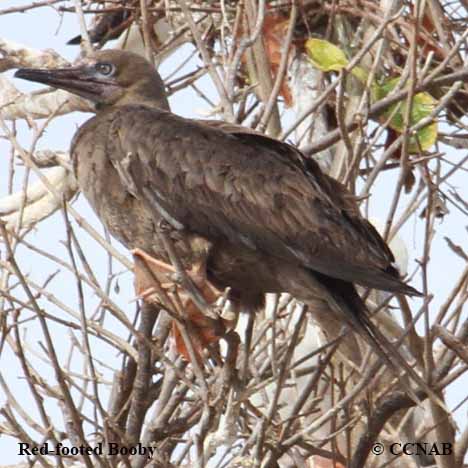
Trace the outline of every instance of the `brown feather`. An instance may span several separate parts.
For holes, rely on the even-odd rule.
[[[75,170],[81,190],[109,231],[129,248],[139,248],[164,261],[169,261],[157,234],[157,227],[163,219],[173,227],[171,234],[183,263],[188,268],[201,258],[206,266],[208,279],[219,289],[231,287],[231,297],[243,307],[252,310],[261,306],[265,292],[288,292],[303,301],[324,301],[367,339],[372,336],[377,352],[382,353],[377,342],[382,336],[375,332],[353,283],[388,291],[414,295],[418,292],[401,281],[392,265],[393,255],[373,226],[361,216],[355,198],[338,182],[322,173],[317,163],[304,157],[297,148],[233,124],[185,119],[169,112],[162,79],[147,61],[128,52],[99,51],[74,68],[59,70],[19,70],[18,76],[69,90],[95,102],[98,113],[79,129],[72,142],[71,151]],[[200,249],[196,246],[209,244],[209,249]],[[110,73],[103,77],[101,69]]]

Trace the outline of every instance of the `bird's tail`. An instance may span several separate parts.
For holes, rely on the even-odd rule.
[[[436,401],[443,405],[440,399],[428,385],[408,364],[405,359],[400,353],[372,322],[369,317],[367,308],[364,302],[357,292],[353,284],[342,280],[333,278],[314,272],[315,279],[319,282],[326,292],[326,299],[330,307],[331,307],[343,316],[349,326],[363,338],[395,374],[399,379],[401,376],[401,371],[404,370],[414,383]],[[412,388],[402,380],[405,389],[414,400],[419,404],[420,400],[416,395]]]

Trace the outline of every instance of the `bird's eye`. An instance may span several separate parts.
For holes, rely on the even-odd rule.
[[[105,63],[101,62],[102,63],[97,63],[95,66],[96,71],[103,75],[108,76],[113,74],[115,70],[115,66],[109,63]]]

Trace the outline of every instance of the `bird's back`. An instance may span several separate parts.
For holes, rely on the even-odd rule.
[[[113,234],[128,245],[141,238],[149,239],[148,232],[160,218],[161,209],[179,227],[215,242],[228,242],[235,246],[258,251],[284,261],[334,277],[381,289],[398,290],[402,284],[391,267],[392,254],[373,227],[361,216],[350,194],[337,182],[322,173],[316,164],[303,158],[297,150],[289,145],[256,134],[224,130],[217,125],[213,126],[176,116],[168,112],[143,106],[120,106],[100,113],[84,125],[74,140],[73,151],[79,182],[90,202]]]

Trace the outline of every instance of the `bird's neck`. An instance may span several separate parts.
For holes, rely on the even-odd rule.
[[[118,105],[143,105],[148,107],[161,109],[166,110],[170,110],[169,105],[167,99],[165,95],[160,96],[152,94],[133,93],[133,94],[124,96],[119,100]]]
[[[148,107],[170,111],[169,105],[166,94],[165,88],[161,78],[157,76],[149,78],[150,79],[138,82],[129,88],[114,102],[106,104],[100,104],[96,106],[97,111],[111,107],[124,106],[137,106],[142,105]]]
[[[161,78],[159,76],[155,76],[150,79],[135,84],[119,101],[119,105],[144,105],[150,107],[166,110],[170,110],[164,85]]]

